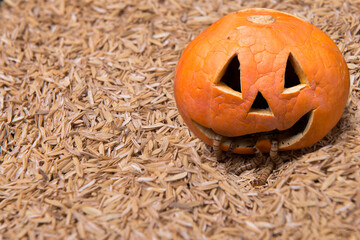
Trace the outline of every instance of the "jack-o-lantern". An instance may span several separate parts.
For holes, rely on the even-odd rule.
[[[230,14],[220,19],[204,31],[191,42],[184,51],[177,66],[174,85],[175,97],[179,112],[190,130],[209,145],[215,145],[225,152],[230,148],[233,152],[245,154],[254,153],[254,145],[262,152],[270,152],[272,138],[277,140],[279,150],[299,149],[313,144],[322,138],[333,128],[340,118],[347,101],[349,90],[349,75],[346,63],[341,53],[333,41],[322,31],[306,21],[285,13],[264,9],[249,9]],[[221,144],[215,144],[216,139],[221,139]]]

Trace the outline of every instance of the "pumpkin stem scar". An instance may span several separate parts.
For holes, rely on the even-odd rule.
[[[270,24],[275,22],[275,18],[270,15],[253,15],[248,17],[247,16],[247,20],[253,23],[260,24]]]

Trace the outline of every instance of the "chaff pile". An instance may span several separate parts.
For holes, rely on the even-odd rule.
[[[251,1],[213,1],[81,0],[45,0],[31,1],[5,0],[0,7],[0,232],[2,239],[132,239],[311,239],[360,239],[360,113],[359,109],[360,83],[360,4],[359,0]],[[176,65],[181,53],[190,40],[215,21],[228,13],[251,7],[266,7],[284,11],[306,19],[324,31],[336,42],[346,59],[351,75],[351,95],[348,106],[338,125],[319,143],[309,148],[281,154],[289,160],[278,168],[270,177],[267,185],[254,189],[249,183],[257,171],[247,171],[237,177],[232,170],[249,158],[245,156],[231,162],[219,164],[210,148],[190,133],[178,113],[174,102],[172,84]]]

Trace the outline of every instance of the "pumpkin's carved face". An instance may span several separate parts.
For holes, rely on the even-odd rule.
[[[227,15],[219,20],[199,35],[188,45],[180,59],[175,76],[175,97],[179,111],[189,128],[209,145],[213,144],[212,139],[217,135],[223,136],[222,150],[228,150],[230,142],[234,142],[234,153],[251,153],[254,145],[258,146],[261,151],[268,152],[270,147],[270,138],[278,140],[280,150],[303,148],[316,142],[326,135],[340,119],[347,100],[349,89],[349,76],[346,64],[339,49],[327,35],[311,24],[288,14],[264,9],[251,9]]]

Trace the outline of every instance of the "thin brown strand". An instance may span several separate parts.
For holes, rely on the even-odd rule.
[[[240,174],[245,171],[248,170],[250,170],[257,167],[258,166],[255,160],[256,159],[251,159],[249,163],[246,163],[246,164],[239,167],[235,172],[235,174]]]
[[[270,158],[272,162],[274,162],[275,165],[278,165],[284,161],[280,158],[280,157],[278,153],[278,141],[276,140],[272,140],[271,145],[270,154]]]
[[[232,140],[229,147],[229,148],[226,153],[226,156],[229,156],[227,157],[231,156],[232,153],[234,148],[235,148],[235,144]]]
[[[222,138],[223,140],[222,136],[218,135],[216,135],[213,139],[213,150],[214,150],[217,161],[222,161],[223,154],[221,148]]]
[[[263,163],[264,158],[263,155],[259,149],[256,146],[252,148],[255,153],[255,157],[254,158],[250,160],[250,162],[245,164],[245,165],[240,166],[235,172],[236,174],[240,174],[245,171],[248,170],[250,170],[257,167],[262,163]]]
[[[259,148],[256,146],[255,147],[254,145],[253,150],[255,154],[255,157],[258,159],[262,159],[263,157],[263,155]]]
[[[264,185],[266,182],[269,176],[273,170],[275,165],[273,161],[268,161],[267,165],[263,168],[261,175],[256,179],[251,182],[251,183],[253,186],[257,186]]]
[[[276,140],[272,140],[271,142],[271,146],[269,155],[270,155],[269,159],[266,165],[263,169],[261,175],[256,179],[251,182],[251,183],[253,186],[257,186],[264,185],[267,181],[268,177],[269,177],[276,165],[280,164],[282,161],[278,153],[278,141]]]

